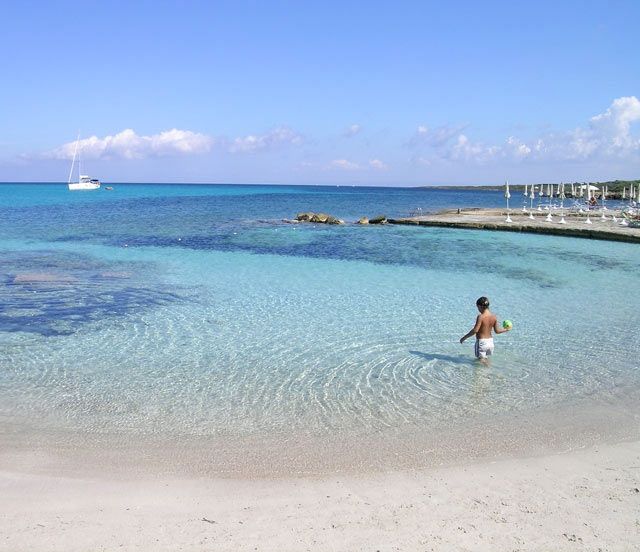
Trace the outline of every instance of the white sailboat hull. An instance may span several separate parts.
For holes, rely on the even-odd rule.
[[[80,182],[78,183],[68,183],[68,188],[70,191],[89,190],[94,190],[100,188],[100,182]]]

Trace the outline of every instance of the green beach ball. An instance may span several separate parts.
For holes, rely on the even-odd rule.
[[[510,329],[513,327],[513,323],[509,320],[504,320],[502,325],[504,329]]]

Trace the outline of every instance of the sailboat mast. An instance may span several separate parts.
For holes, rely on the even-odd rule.
[[[74,150],[74,154],[70,171],[68,180],[68,184],[70,184],[71,183],[73,171],[75,164],[77,154],[80,135],[79,133],[78,135]]]

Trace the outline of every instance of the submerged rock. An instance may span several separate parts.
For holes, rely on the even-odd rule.
[[[99,278],[118,279],[129,279],[133,276],[131,273],[122,271],[104,271],[99,274]]]
[[[13,284],[39,284],[43,283],[50,284],[73,283],[78,280],[72,276],[58,274],[45,272],[33,272],[31,273],[18,273],[13,279]]]

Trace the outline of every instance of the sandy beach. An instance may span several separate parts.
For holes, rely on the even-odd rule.
[[[139,551],[222,550],[450,551],[483,550],[546,551],[553,550],[636,551],[640,542],[640,442],[630,442],[559,454],[426,470],[296,479],[190,479],[151,477],[129,479],[60,477],[4,471],[0,475],[0,550],[9,552],[40,551],[135,550]]]

